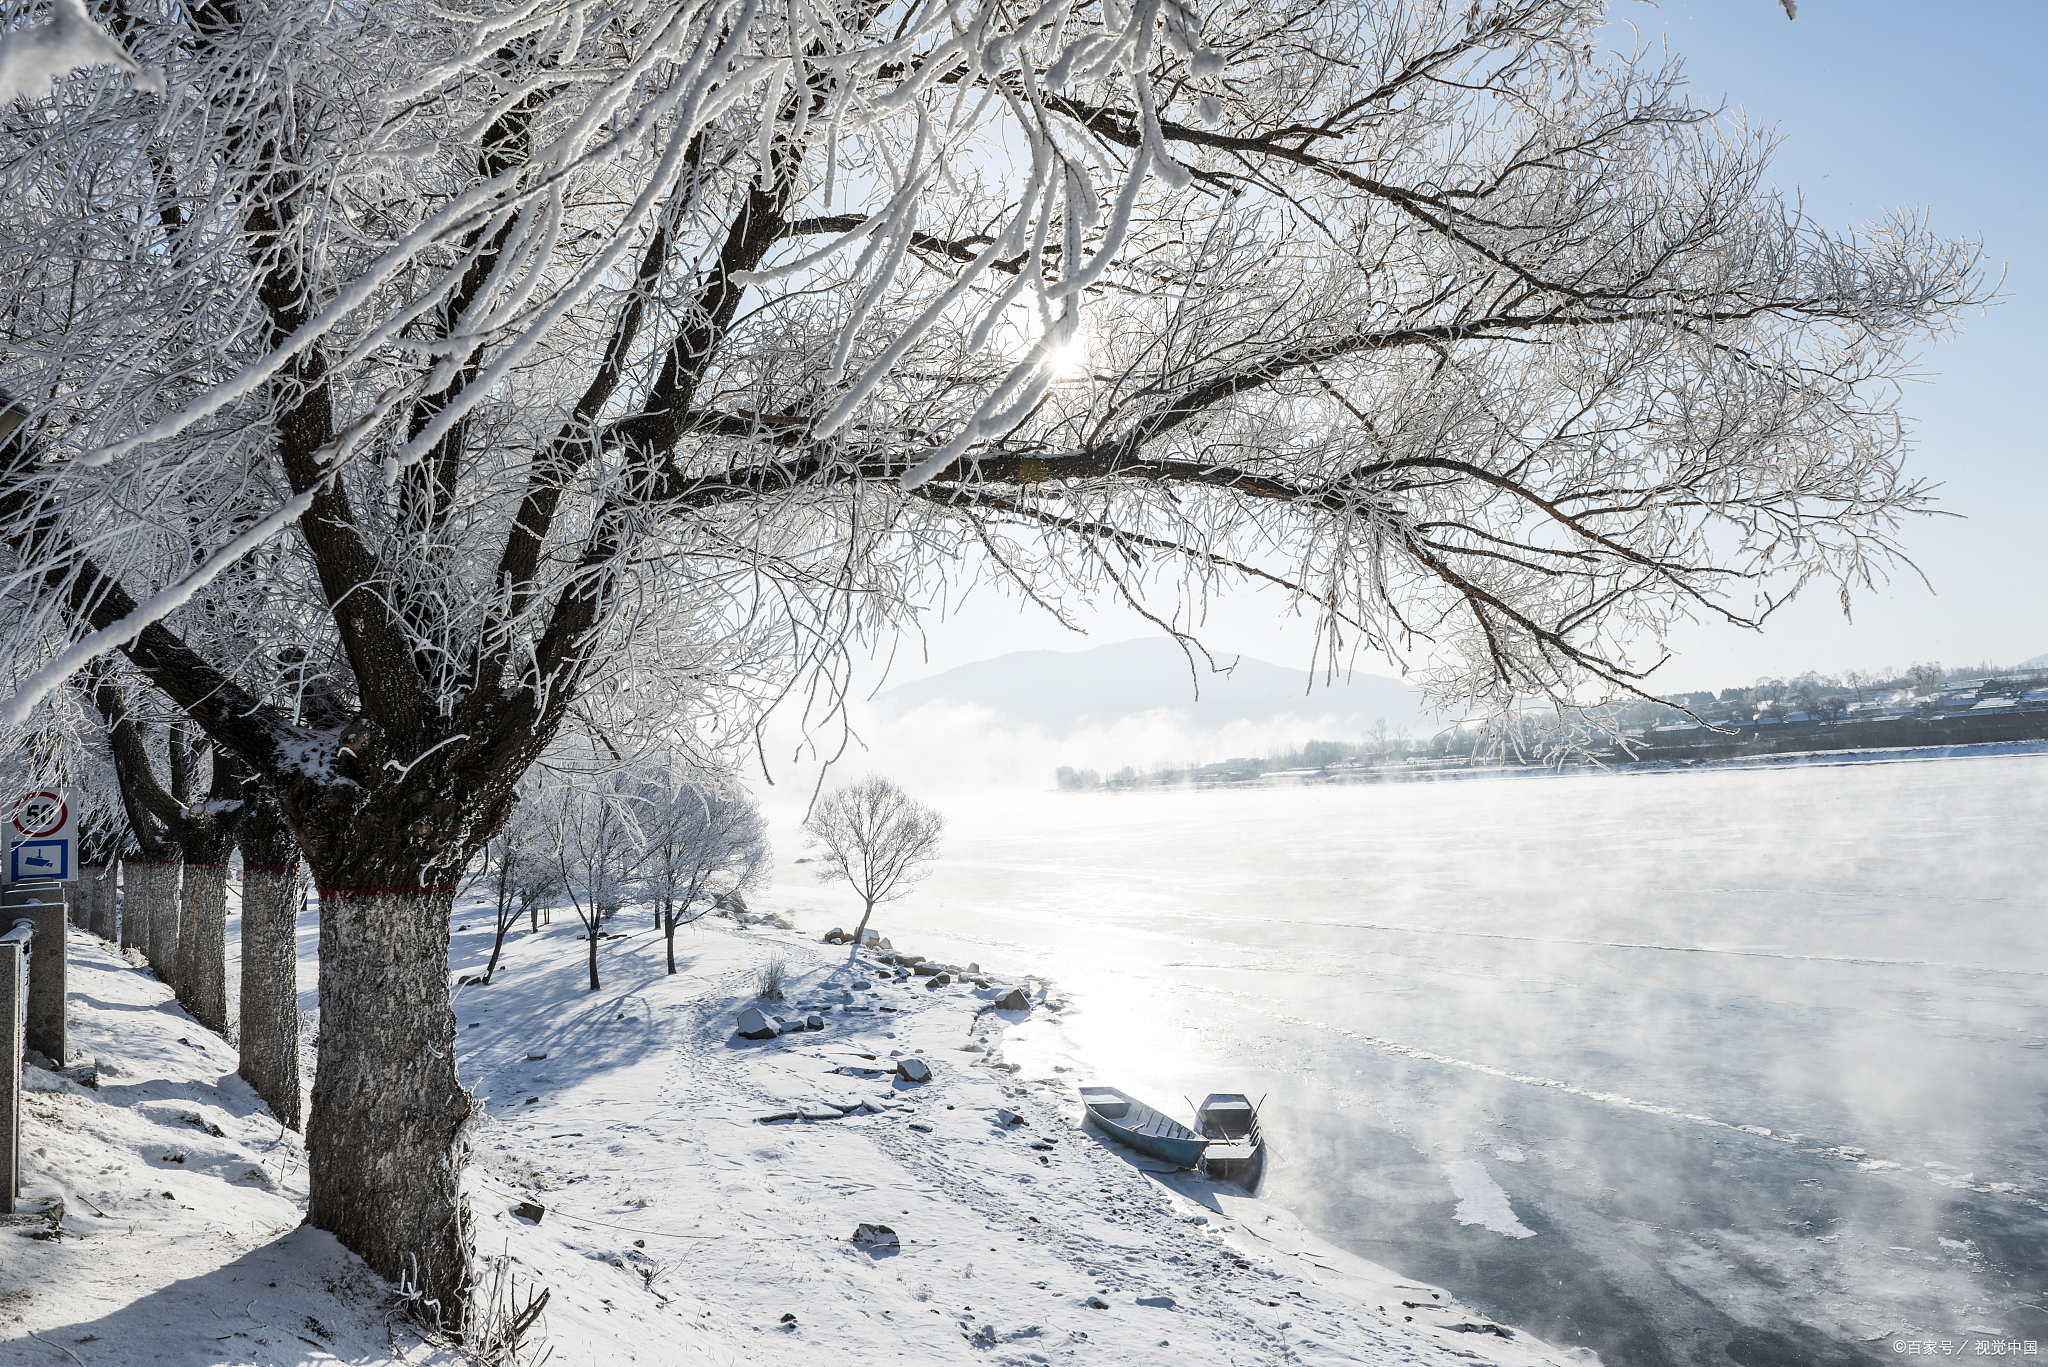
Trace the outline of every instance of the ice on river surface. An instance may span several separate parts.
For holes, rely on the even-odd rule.
[[[1265,1192],[1358,1253],[1452,1288],[1507,1321],[1619,1363],[1795,1364],[1891,1360],[1894,1342],[1989,1332],[2047,1341],[2048,899],[2042,880],[2048,756],[1794,768],[1524,777],[1346,787],[1114,795],[1025,794],[950,806],[945,857],[929,884],[876,921],[900,946],[1054,977],[1077,1001],[1058,1030],[1040,1028],[1027,1076],[1066,1066],[1165,1106],[1216,1089],[1263,1095],[1276,1150]],[[1458,1222],[1461,1192],[1449,1166],[1479,1156],[1528,1239]],[[840,910],[790,869],[777,892]]]
[[[1461,1224],[1475,1224],[1511,1238],[1530,1238],[1536,1235],[1516,1218],[1507,1195],[1489,1175],[1483,1163],[1475,1160],[1461,1160],[1444,1164],[1443,1168],[1458,1202],[1453,1218]]]

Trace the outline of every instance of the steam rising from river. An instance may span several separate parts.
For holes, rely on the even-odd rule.
[[[1361,788],[1105,795],[953,795],[947,856],[927,887],[878,918],[900,945],[1054,976],[1080,1003],[1061,1031],[1037,1030],[1027,1075],[1104,1078],[1164,1104],[1217,1089],[1264,1093],[1278,1148],[1268,1192],[1361,1253],[1474,1296],[1507,1320],[1622,1361],[1707,1362],[1739,1340],[1743,1362],[1795,1364],[1906,1326],[2048,1337],[2035,1283],[2048,1263],[2048,1155],[2040,1141],[2048,1094],[2048,902],[2039,873],[2048,758],[2024,757],[1791,769],[1393,783]],[[834,917],[842,904],[789,868],[773,896]],[[1495,1210],[1483,1184],[1496,1183],[1513,1211]],[[1497,1218],[1460,1224],[1460,1205]]]
[[[856,741],[827,782],[872,769],[888,773],[915,793],[954,796],[1001,789],[1042,790],[1052,788],[1058,766],[1093,769],[1107,776],[1128,765],[1142,772],[1241,757],[1262,757],[1289,752],[1310,739],[1361,742],[1370,722],[1358,715],[1335,713],[1260,720],[1235,720],[1223,725],[1193,726],[1185,709],[1167,707],[1056,733],[1004,717],[995,710],[964,703],[930,702],[899,714],[866,707],[853,708]],[[775,778],[779,787],[808,794],[813,767],[775,764]],[[787,743],[770,751],[778,760],[795,748]]]

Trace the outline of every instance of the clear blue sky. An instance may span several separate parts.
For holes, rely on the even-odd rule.
[[[1915,471],[1942,483],[1941,506],[1968,519],[1932,518],[1907,528],[1908,545],[1936,594],[1909,578],[1857,605],[1853,627],[1824,596],[1798,606],[1761,636],[1710,627],[1685,632],[1675,643],[1685,654],[1667,669],[1673,688],[1742,683],[1759,674],[1940,660],[1955,666],[1985,658],[2009,662],[2048,652],[2048,570],[2040,556],[2048,497],[2048,466],[2038,411],[2048,354],[2037,316],[2048,274],[2042,144],[2048,125],[2040,56],[2048,49],[2048,4],[2026,0],[1961,5],[1891,0],[1804,0],[1790,23],[1772,0],[1671,0],[1657,9],[1623,0],[1610,11],[1649,34],[1661,31],[1686,58],[1693,89],[1702,101],[1724,96],[1753,122],[1778,125],[1785,138],[1777,163],[1780,185],[1800,188],[1819,222],[1846,227],[1896,205],[1923,205],[1945,235],[1981,237],[1994,269],[2004,269],[2003,301],[1923,360],[1931,381],[1907,392],[1907,411],[1918,419]]]
[[[2036,409],[2048,355],[2037,321],[2045,279],[2041,143],[2048,135],[2040,54],[2048,50],[2048,0],[1998,0],[1966,6],[1897,0],[1802,0],[1798,20],[1788,22],[1775,0],[1668,0],[1660,7],[1614,0],[1611,47],[1633,44],[1624,20],[1685,56],[1695,100],[1737,108],[1752,124],[1776,125],[1785,139],[1775,167],[1781,187],[1804,192],[1809,211],[1825,226],[1847,228],[1897,206],[1922,206],[1946,235],[1981,237],[1995,273],[2004,270],[2003,301],[1922,359],[1928,382],[1908,390],[1906,410],[1918,420],[1914,472],[1942,484],[1940,506],[1967,519],[1927,518],[1906,528],[1907,545],[1936,593],[1904,570],[1889,590],[1859,598],[1851,625],[1825,590],[1788,608],[1762,635],[1706,625],[1682,630],[1673,642],[1680,654],[1657,677],[1659,692],[1744,685],[1760,675],[1905,665],[1916,660],[2013,662],[2048,651],[2048,565],[2039,553],[2048,501],[2048,465]],[[1104,612],[1080,638],[990,595],[932,632],[929,664],[899,654],[894,681],[1021,648],[1077,649],[1142,634],[1150,628],[1129,613]],[[1273,604],[1255,597],[1213,615],[1210,642],[1295,666],[1307,664],[1309,635],[1275,620]]]

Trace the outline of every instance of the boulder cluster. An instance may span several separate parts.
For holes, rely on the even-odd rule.
[[[926,959],[921,954],[895,951],[890,941],[869,930],[862,938],[862,943],[882,966],[906,970],[893,975],[899,978],[920,977],[930,979],[926,987],[934,989],[960,982],[970,983],[977,988],[987,989],[993,985],[983,976],[978,962],[963,966]],[[824,944],[853,944],[853,936],[836,926],[822,937]]]
[[[789,1018],[765,1013],[757,1007],[747,1007],[739,1013],[737,1031],[743,1039],[771,1039],[780,1035],[809,1030],[823,1030],[825,1023],[821,1016],[814,1014]]]

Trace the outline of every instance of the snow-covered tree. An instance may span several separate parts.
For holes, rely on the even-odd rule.
[[[751,890],[765,878],[770,854],[766,823],[750,794],[730,777],[687,773],[673,786],[659,779],[641,787],[639,824],[643,834],[642,891],[655,906],[656,923],[665,936],[668,973],[675,974],[675,932],[681,926],[707,913],[691,909],[699,898]]]
[[[533,933],[539,930],[541,909],[564,890],[563,861],[554,853],[554,843],[543,828],[549,815],[544,801],[521,802],[486,847],[480,881],[494,900],[495,931],[493,949],[481,981],[488,986],[498,965],[506,936],[521,915],[528,917]]]
[[[132,905],[145,921],[146,947],[152,966],[201,1025],[226,1034],[226,884],[238,826],[245,812],[246,771],[232,753],[213,744],[181,717],[166,725],[163,747],[169,781],[161,778],[139,722],[117,684],[102,679],[94,690],[95,702],[108,724],[108,742],[132,830],[145,858],[130,865],[136,893]]]
[[[299,1047],[298,924],[303,888],[300,854],[277,796],[259,783],[246,789],[249,803],[236,834],[244,856],[240,923],[239,1075],[246,1079],[284,1125],[299,1130],[303,1121]]]
[[[938,856],[945,822],[942,814],[911,797],[894,780],[872,775],[826,792],[816,801],[803,826],[808,840],[821,851],[819,881],[845,881],[862,900],[865,908],[852,937],[859,944],[877,905],[906,896],[929,872],[928,864]]]
[[[452,1315],[466,1276],[455,1154],[471,1102],[456,1078],[444,959],[452,886],[508,812],[519,780],[580,706],[744,734],[760,708],[805,675],[832,678],[847,647],[974,575],[994,576],[1053,610],[1096,593],[1157,600],[1161,619],[1229,583],[1276,583],[1318,618],[1332,660],[1362,643],[1406,652],[1438,696],[1480,703],[1634,688],[1677,617],[1759,620],[1802,583],[1869,583],[1926,491],[1903,474],[1895,386],[1920,342],[1981,298],[1974,247],[1938,242],[1909,214],[1834,236],[1770,188],[1770,138],[1687,103],[1675,64],[1596,51],[1603,6],[1590,0],[1305,0],[1299,4],[949,0],[524,0],[465,8],[383,0],[337,6],[127,0],[104,23],[138,67],[165,72],[169,99],[96,67],[0,110],[0,537],[31,628],[6,638],[13,720],[87,659],[114,650],[279,798],[321,887],[321,1052],[309,1135],[312,1221]],[[237,564],[258,604],[220,632],[197,607]],[[322,695],[286,687],[314,664]]]
[[[622,907],[638,877],[644,850],[636,803],[618,774],[613,774],[587,786],[565,786],[551,796],[550,809],[556,820],[553,843],[561,875],[561,885],[585,927],[589,990],[600,990],[599,951],[604,926]]]

